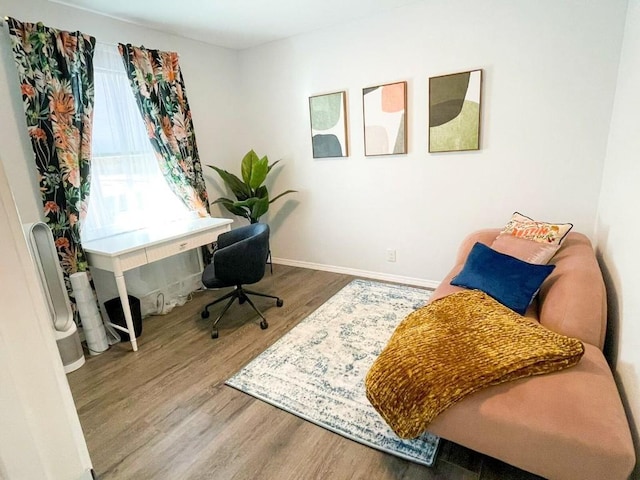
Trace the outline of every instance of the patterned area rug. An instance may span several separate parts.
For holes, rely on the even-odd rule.
[[[383,451],[430,467],[435,459],[440,438],[427,433],[416,439],[404,440],[397,437],[368,401],[365,394],[364,379],[370,367],[388,341],[395,328],[406,315],[425,304],[432,292],[427,290],[363,280],[354,280],[273,345],[226,382],[230,386],[350,439]]]

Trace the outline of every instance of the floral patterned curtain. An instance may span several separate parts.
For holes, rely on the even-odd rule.
[[[207,216],[209,212],[208,198],[196,144],[191,115],[183,79],[178,61],[178,54],[174,52],[163,52],[130,45],[119,44],[118,46],[140,111],[163,174],[173,191],[191,209],[197,211],[200,216]]]
[[[8,21],[13,53],[18,72],[27,125],[39,175],[40,190],[44,207],[44,218],[53,233],[68,292],[72,294],[69,278],[69,274],[87,270],[87,260],[80,242],[80,225],[87,211],[90,183],[91,133],[93,110],[94,87],[92,62],[96,38],[77,32],[65,32],[41,24],[24,23],[9,17]]]

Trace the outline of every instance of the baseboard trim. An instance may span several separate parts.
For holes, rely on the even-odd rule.
[[[395,275],[337,266],[314,263],[275,257],[271,261],[276,264],[298,267],[330,272],[350,275],[372,279],[423,287],[434,289],[441,283],[437,281]]]

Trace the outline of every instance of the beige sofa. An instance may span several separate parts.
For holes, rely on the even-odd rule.
[[[550,263],[557,266],[543,284],[537,297],[525,315],[537,318],[541,324],[558,333],[578,338],[584,343],[585,353],[578,365],[560,372],[518,380],[489,388],[471,395],[443,412],[430,424],[429,431],[444,438],[546,478],[562,480],[627,480],[635,464],[635,455],[628,424],[612,373],[602,353],[606,329],[606,293],[601,273],[590,242],[585,235],[570,232]],[[490,246],[499,232],[497,228],[473,233],[461,244],[455,266],[435,292],[430,301],[463,289],[450,285],[450,281],[462,268],[468,253],[476,240]]]

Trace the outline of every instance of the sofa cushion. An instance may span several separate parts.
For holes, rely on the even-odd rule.
[[[514,236],[509,234],[501,234],[491,243],[491,248],[499,252],[512,256],[529,263],[545,265],[550,261],[561,245],[544,243]]]
[[[471,289],[477,289],[486,293],[502,304],[523,315],[537,293],[542,283],[551,273],[556,266],[550,265],[537,265],[528,263],[511,256],[497,252],[484,244],[476,242],[469,254],[461,272],[452,279],[451,284]]]

